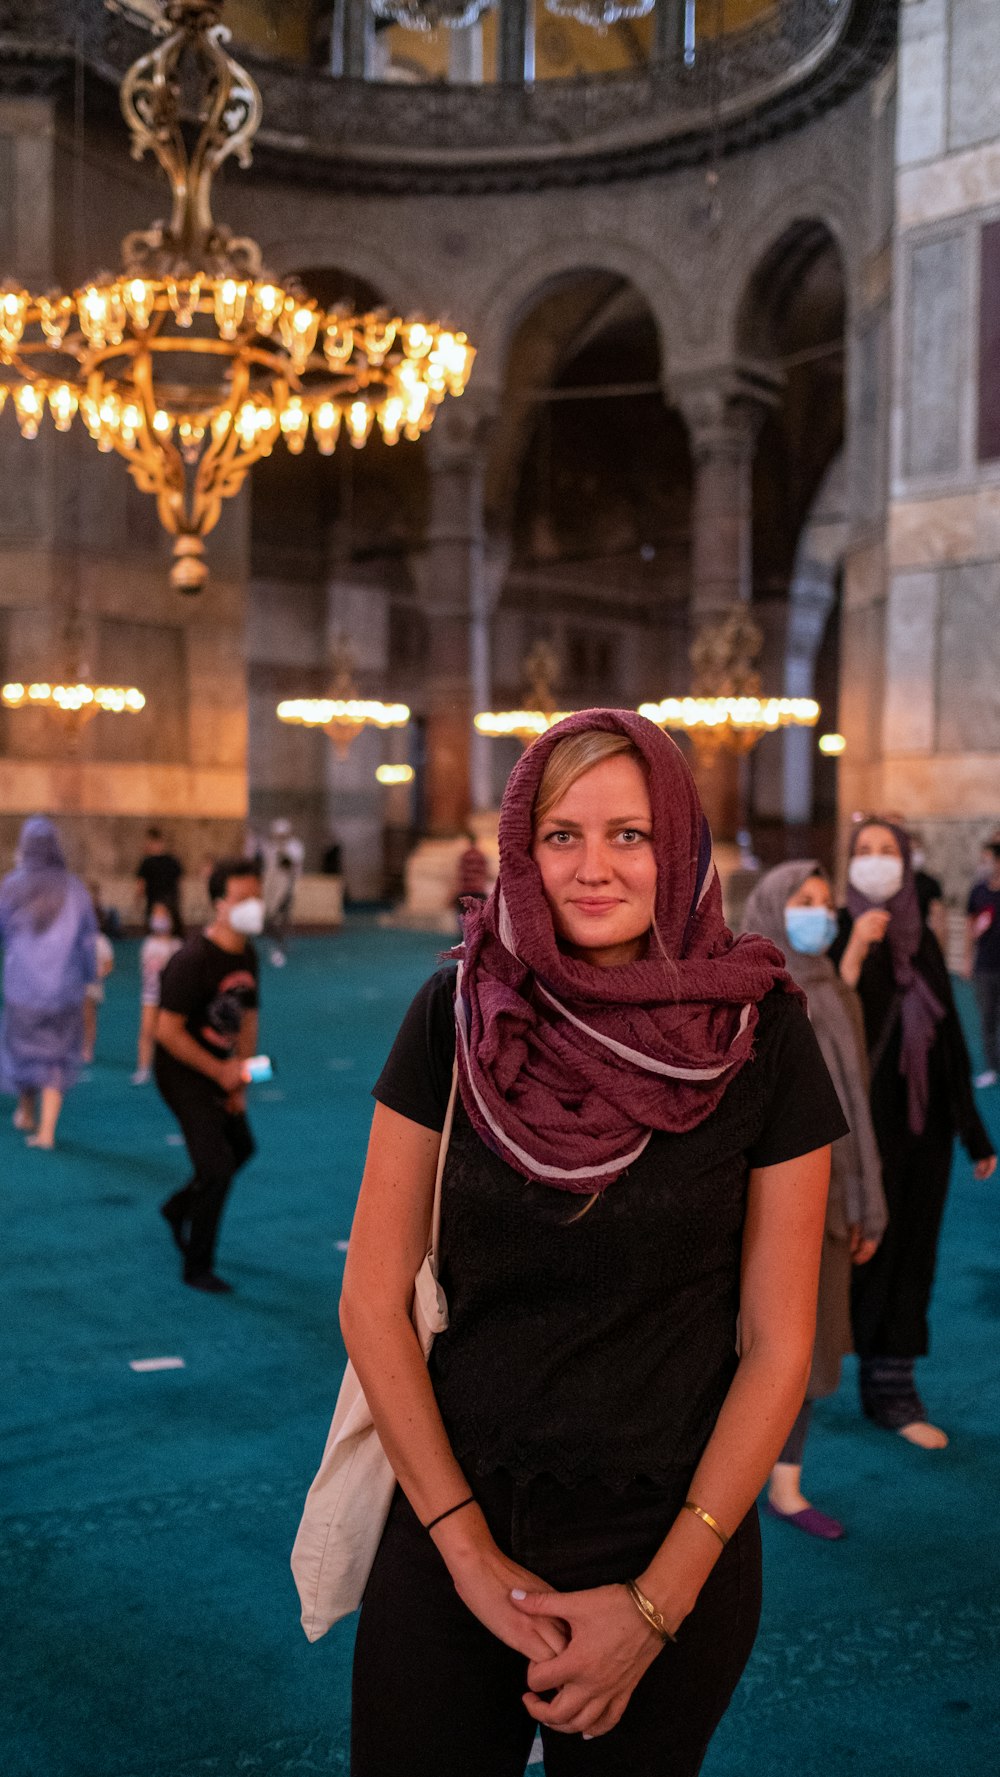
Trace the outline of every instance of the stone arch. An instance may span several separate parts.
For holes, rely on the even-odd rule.
[[[837,252],[844,284],[848,317],[854,311],[864,247],[858,233],[861,221],[857,201],[851,192],[832,182],[812,181],[801,186],[788,186],[776,195],[768,191],[768,201],[758,207],[751,202],[749,216],[729,233],[720,262],[720,276],[717,297],[717,325],[721,343],[734,353],[740,349],[747,303],[763,269],[780,261],[790,244],[801,232],[823,229]]]
[[[335,238],[328,232],[304,234],[264,237],[261,242],[264,263],[276,278],[294,277],[302,267],[334,266],[384,294],[384,300],[394,311],[403,313],[429,311],[432,305],[427,286],[415,274],[411,260],[397,259],[378,244],[362,244],[340,232]]]
[[[683,327],[683,308],[679,290],[664,264],[638,244],[608,236],[579,235],[551,241],[543,248],[530,251],[500,278],[467,323],[470,334],[476,329],[478,353],[475,376],[482,388],[495,392],[502,388],[504,369],[516,329],[546,292],[564,280],[590,272],[614,274],[634,286],[645,301],[656,323],[662,367],[666,365],[671,340],[676,340]]]

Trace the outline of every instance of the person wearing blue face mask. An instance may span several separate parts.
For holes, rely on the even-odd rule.
[[[156,1085],[179,1124],[193,1169],[191,1180],[160,1207],[183,1258],[183,1282],[208,1294],[228,1294],[231,1286],[214,1273],[213,1263],[220,1222],[233,1177],[253,1154],[255,1145],[247,1119],[244,1067],[257,1045],[259,963],[251,938],[264,930],[264,907],[258,870],[252,860],[233,858],[215,866],[208,884],[215,915],[205,931],[189,938],[166,963],[161,980],[154,1066]]]
[[[852,1279],[852,1323],[864,1413],[875,1423],[928,1450],[944,1449],[948,1434],[930,1421],[915,1382],[915,1363],[929,1348],[928,1315],[956,1133],[972,1160],[975,1178],[986,1181],[997,1167],[993,1144],[975,1108],[969,1059],[943,953],[921,914],[908,835],[892,818],[871,817],[855,826],[850,847],[846,909],[831,953],[847,986],[857,987],[862,1006],[872,1082],[870,1100],[889,1214],[887,1231],[873,1262]]]
[[[802,1490],[802,1467],[813,1402],[837,1391],[843,1355],[851,1350],[850,1303],[852,1267],[865,1265],[873,1256],[887,1222],[881,1168],[868,1106],[868,1071],[861,1014],[856,995],[842,982],[827,953],[840,930],[829,881],[815,859],[784,864],[769,872],[752,891],[744,911],[744,929],[768,936],[784,952],[786,967],[806,995],[809,1016],[851,1129],[832,1146],[830,1187],[820,1278],[816,1341],[806,1399],[770,1477],[768,1513],[822,1540],[837,1540],[845,1533],[839,1520],[813,1506]]]

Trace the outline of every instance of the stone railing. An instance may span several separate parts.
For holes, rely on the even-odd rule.
[[[898,0],[778,0],[774,8],[748,27],[703,44],[688,66],[679,48],[674,58],[641,70],[514,85],[393,84],[337,79],[319,70],[242,55],[262,91],[265,112],[257,149],[268,161],[276,156],[329,183],[398,189],[479,188],[602,180],[697,161],[791,127],[870,77],[892,50]],[[78,55],[93,72],[113,85],[149,43],[148,32],[100,0],[0,0],[0,82],[29,88]]]

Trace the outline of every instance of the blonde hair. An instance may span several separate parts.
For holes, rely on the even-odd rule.
[[[646,761],[634,743],[624,733],[602,730],[585,730],[560,740],[552,749],[546,762],[535,799],[532,819],[537,826],[578,779],[599,764],[615,756],[629,755],[646,771]]]

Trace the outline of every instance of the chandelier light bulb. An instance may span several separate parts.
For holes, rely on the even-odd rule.
[[[271,334],[275,325],[285,308],[286,298],[284,290],[272,284],[264,284],[257,287],[254,294],[253,312],[255,325],[258,332],[266,337]]]
[[[22,384],[13,389],[13,401],[18,424],[22,437],[31,441],[37,437],[41,420],[44,414],[44,402],[42,397],[32,384]]]
[[[47,398],[54,424],[57,430],[64,433],[70,430],[73,419],[77,412],[79,404],[77,394],[68,384],[63,383],[50,387]]]
[[[43,297],[39,299],[39,321],[43,335],[49,347],[54,350],[60,349],[64,342],[73,316],[74,306],[71,297],[57,294],[51,297]]]
[[[145,332],[148,328],[153,316],[155,305],[155,292],[153,286],[143,278],[133,278],[125,281],[121,291],[128,317],[137,332]]]
[[[28,301],[27,292],[10,289],[0,292],[0,349],[5,353],[12,351],[18,344],[22,338],[26,321]]]
[[[334,453],[341,426],[341,410],[334,401],[327,400],[322,402],[313,410],[312,423],[314,439],[321,454],[328,456]]]
[[[352,402],[347,411],[346,422],[351,445],[357,449],[363,448],[370,434],[375,413],[368,402],[359,399]]]
[[[220,337],[227,342],[235,340],[244,321],[249,291],[247,283],[227,277],[218,284],[214,298],[214,314]]]
[[[305,445],[309,428],[309,415],[300,397],[292,395],[282,411],[280,418],[281,430],[289,450],[294,454],[301,454]]]

